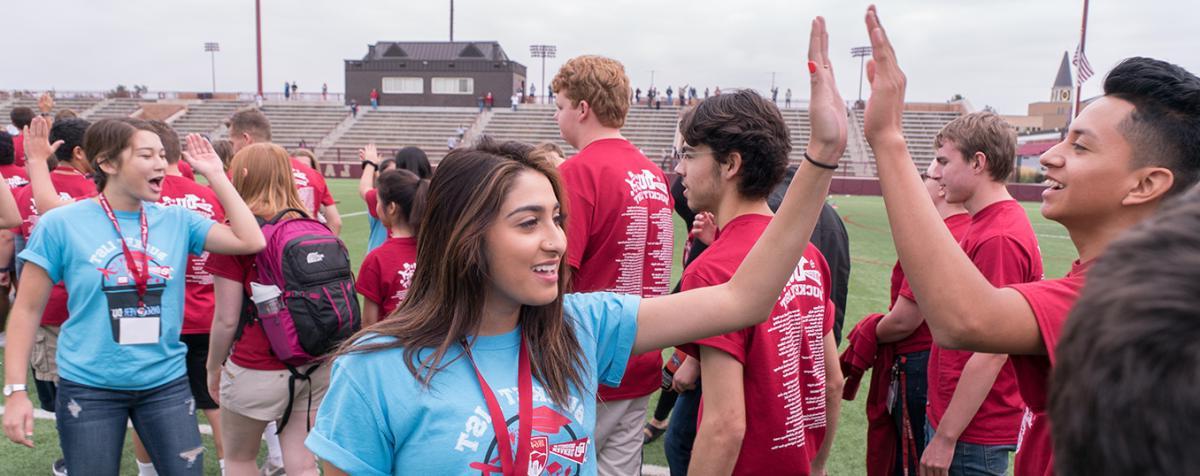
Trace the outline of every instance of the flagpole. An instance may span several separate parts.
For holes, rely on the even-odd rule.
[[[1085,52],[1085,47],[1087,26],[1088,8],[1089,0],[1084,0],[1084,5],[1082,21],[1081,34],[1079,49],[1077,54],[1080,59],[1080,63],[1082,64]],[[1075,99],[1074,112],[1073,117],[1077,117],[1080,111],[1082,85],[1082,81],[1078,81]]]

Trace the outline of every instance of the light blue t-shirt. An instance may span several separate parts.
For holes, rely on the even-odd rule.
[[[69,319],[62,325],[58,341],[57,362],[60,377],[91,387],[121,390],[143,390],[163,385],[185,374],[186,346],[178,341],[183,322],[185,279],[189,254],[202,254],[207,234],[214,222],[183,207],[166,207],[152,203],[142,204],[147,217],[149,246],[142,245],[138,212],[114,211],[127,245],[136,258],[147,252],[150,277],[144,299],[145,308],[161,312],[161,333],[156,344],[118,345],[119,326],[113,316],[136,317],[137,294],[115,229],[99,204],[93,200],[84,200],[48,211],[39,221],[19,258],[43,268],[53,282],[64,281],[68,294]]]
[[[458,358],[463,349],[455,344],[442,362],[452,362],[435,376],[427,390],[409,372],[403,360],[403,348],[343,356],[334,361],[331,381],[306,444],[317,456],[351,475],[443,474],[478,474],[485,465],[500,466],[490,414],[475,372],[467,358]],[[555,405],[535,378],[533,389],[534,446],[545,449],[530,460],[543,464],[547,474],[596,475],[594,436],[597,382],[615,386],[620,382],[636,336],[639,297],[606,293],[568,294],[564,299],[564,315],[570,320],[583,351],[585,389],[574,389],[566,408]],[[471,348],[475,360],[509,420],[510,435],[517,435],[518,392],[517,377],[520,329],[505,334],[477,338]]]
[[[367,215],[369,226],[369,234],[367,252],[368,254],[388,239],[388,231],[382,222],[369,214]]]

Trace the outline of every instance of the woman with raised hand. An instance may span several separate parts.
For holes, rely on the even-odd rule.
[[[33,412],[24,385],[36,328],[53,284],[62,280],[68,290],[69,319],[62,325],[58,350],[59,382],[56,409],[60,443],[69,468],[87,468],[87,474],[112,475],[118,474],[127,421],[131,418],[157,469],[166,474],[202,474],[202,447],[185,370],[186,347],[178,340],[183,322],[184,275],[189,255],[206,251],[230,254],[254,253],[266,245],[254,217],[233,188],[211,146],[196,135],[189,136],[188,162],[208,180],[230,219],[230,225],[217,224],[183,208],[157,205],[166,168],[163,145],[148,123],[134,119],[108,119],[93,124],[85,133],[84,146],[100,195],[56,208],[43,215],[20,259],[25,259],[20,288],[8,327],[5,374],[6,407],[3,422],[8,439],[32,448]]]
[[[809,160],[801,165],[779,211],[732,279],[726,284],[655,298],[604,293],[564,294],[568,284],[563,225],[569,211],[561,209],[563,193],[556,170],[547,162],[528,159],[530,145],[492,143],[456,150],[443,159],[431,181],[427,210],[417,237],[420,245],[412,287],[394,317],[370,328],[345,345],[333,365],[333,380],[307,444],[326,464],[326,474],[434,474],[475,472],[520,475],[569,470],[573,474],[593,475],[597,472],[592,437],[598,383],[618,384],[629,356],[750,326],[766,319],[807,245],[837,163],[846,147],[847,117],[832,77],[823,18],[814,19],[808,66],[812,77],[811,134],[807,150]]]

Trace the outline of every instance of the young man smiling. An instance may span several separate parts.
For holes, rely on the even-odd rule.
[[[920,199],[922,185],[911,165],[900,125],[906,79],[896,61],[895,52],[872,6],[865,17],[875,56],[867,68],[872,90],[864,118],[864,133],[876,155],[884,198],[898,253],[935,341],[945,347],[1011,355],[1022,396],[1028,407],[1022,422],[1022,435],[1015,466],[1017,476],[1052,474],[1053,461],[1047,416],[1047,388],[1062,327],[1083,286],[1087,269],[1114,239],[1155,212],[1164,199],[1190,188],[1200,174],[1200,78],[1173,64],[1147,58],[1129,58],[1117,65],[1104,81],[1104,95],[1090,104],[1074,119],[1064,140],[1041,156],[1051,186],[1043,193],[1042,214],[1066,227],[1080,256],[1065,278],[1001,287],[990,284],[963,253],[949,252],[957,246],[947,232],[937,231],[938,212]],[[947,252],[930,253],[930,248]]]
[[[842,377],[832,330],[834,319],[829,268],[818,249],[810,244],[766,323],[685,345],[682,350],[699,359],[704,401],[688,474],[822,474],[832,444],[841,394]],[[791,147],[788,128],[776,106],[756,93],[744,90],[705,100],[681,119],[680,131],[687,144],[676,172],[682,176],[689,209],[714,213],[719,233],[715,241],[685,270],[680,287],[685,290],[718,285],[729,280],[773,217],[767,198],[784,176]]]

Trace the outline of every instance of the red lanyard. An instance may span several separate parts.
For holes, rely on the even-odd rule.
[[[518,376],[518,394],[519,398],[517,450],[515,464],[511,447],[507,421],[493,391],[487,383],[475,362],[468,346],[464,343],[463,347],[474,369],[487,404],[497,442],[502,468],[502,474],[506,476],[515,476],[527,474],[531,449],[532,425],[532,376],[528,350],[523,336],[520,348]]]
[[[143,251],[140,262],[136,262],[132,252],[127,245],[121,231],[116,217],[104,194],[100,193],[98,197],[99,202],[115,229],[122,247],[127,267],[135,282],[139,307],[144,306],[143,300],[149,279],[148,264],[148,229],[146,217],[143,209],[139,206],[139,216],[141,236]]]

